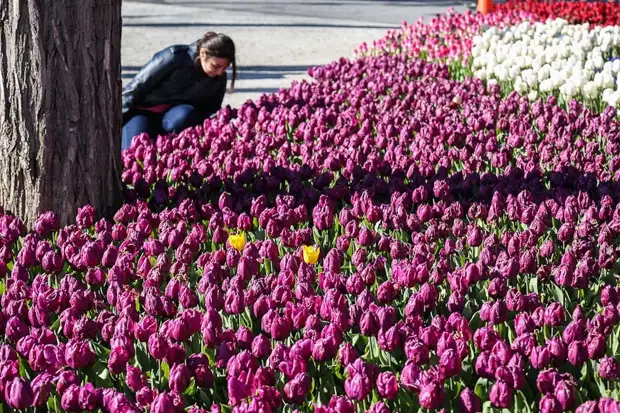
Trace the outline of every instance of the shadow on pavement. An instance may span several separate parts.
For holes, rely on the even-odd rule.
[[[285,78],[288,75],[293,75],[305,74],[309,68],[320,65],[293,65],[269,66],[261,65],[247,66],[239,65],[238,70],[238,80],[279,79]],[[121,79],[132,79],[141,68],[140,66],[121,66]]]
[[[387,25],[383,24],[371,25],[337,24],[324,24],[302,23],[217,23],[207,23],[185,22],[163,23],[137,23],[131,22],[129,23],[124,23],[122,27],[159,28],[170,28],[193,27],[243,27],[282,28],[286,27],[299,28],[325,28],[348,29],[352,28],[357,29],[398,29],[400,26]]]

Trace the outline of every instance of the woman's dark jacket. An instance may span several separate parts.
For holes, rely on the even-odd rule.
[[[216,77],[209,77],[202,70],[196,60],[198,56],[197,49],[197,41],[189,45],[173,45],[157,53],[153,57],[135,76],[124,88],[122,94],[122,112],[124,116],[140,107],[150,107],[162,104],[190,104],[207,116],[220,109],[225,94],[227,77],[225,73]]]

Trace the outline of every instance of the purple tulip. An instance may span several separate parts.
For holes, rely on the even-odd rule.
[[[566,316],[566,312],[560,303],[553,302],[545,309],[544,318],[544,323],[550,326],[558,327],[563,325]]]
[[[539,409],[541,413],[558,413],[563,412],[559,402],[557,400],[552,394],[546,394],[539,402]]]
[[[597,403],[596,401],[586,401],[578,407],[575,411],[577,413],[595,413],[599,412],[598,408]]]
[[[15,377],[5,385],[4,393],[5,399],[9,407],[16,409],[24,409],[33,405],[34,399],[34,395],[30,383],[18,377]]]
[[[439,365],[440,373],[442,378],[447,378],[458,375],[461,371],[461,360],[455,350],[449,349],[442,353],[440,358]]]
[[[147,386],[140,388],[136,393],[136,401],[139,407],[143,408],[151,405],[157,395],[156,391],[155,391]]]
[[[398,382],[396,377],[393,373],[389,372],[380,373],[377,379],[377,384],[376,382],[378,392],[381,396],[389,400],[395,397],[398,392]]]
[[[427,409],[435,409],[442,405],[445,394],[445,390],[442,384],[437,381],[433,380],[431,382],[422,388],[418,397],[419,402],[421,406]]]
[[[577,340],[569,344],[568,349],[568,360],[572,365],[577,366],[581,366],[586,360],[588,355],[587,353],[587,349],[583,341]]]
[[[508,408],[512,405],[512,401],[513,395],[512,388],[505,382],[500,380],[494,383],[491,389],[490,396],[490,400],[493,406],[500,408]]]
[[[467,387],[460,392],[459,399],[459,408],[461,413],[481,413],[482,409],[481,402],[477,395],[471,389]]]
[[[191,377],[191,373],[189,369],[186,365],[182,364],[177,364],[171,369],[169,379],[169,386],[171,390],[182,394],[189,385]]]
[[[62,395],[61,400],[61,407],[66,411],[73,412],[77,412],[81,410],[80,403],[80,386],[76,384],[71,384],[65,391]]]
[[[164,338],[157,334],[154,334],[149,337],[148,342],[148,349],[150,354],[156,359],[161,360],[165,358],[168,352],[169,346]]]
[[[562,411],[566,411],[572,409],[574,405],[575,399],[575,390],[573,385],[569,381],[565,380],[560,380],[555,387],[554,393],[555,397],[558,402],[560,406]]]
[[[150,407],[150,412],[155,413],[167,413],[175,411],[175,407],[174,405],[172,396],[167,392],[163,392],[156,396],[152,403]]]
[[[589,334],[586,341],[587,345],[587,349],[588,357],[593,360],[597,360],[604,356],[606,351],[606,341],[604,336],[599,333],[594,332]]]
[[[530,355],[530,360],[534,368],[539,370],[544,368],[550,363],[551,359],[551,355],[547,347],[541,346],[536,346],[532,351]]]
[[[291,381],[285,384],[284,391],[285,395],[285,399],[291,403],[298,404],[302,404],[306,396],[310,389],[311,383],[311,379],[309,375],[305,373],[300,373],[294,377]],[[230,383],[229,388],[230,390]]]
[[[136,392],[147,385],[147,379],[146,377],[139,368],[131,366],[130,364],[127,364],[126,369],[126,383],[129,388]]]
[[[101,389],[96,389],[91,383],[87,383],[87,384],[79,389],[79,405],[82,410],[93,411],[100,407],[102,403],[102,393]]]
[[[615,358],[611,357],[604,357],[600,360],[599,371],[599,376],[603,379],[612,380],[617,380],[620,376],[620,364]]]
[[[75,372],[71,370],[63,370],[58,376],[56,383],[56,391],[59,395],[63,395],[66,389],[68,389],[72,385],[80,385],[81,381]]]
[[[65,360],[69,366],[75,369],[80,369],[86,367],[95,362],[96,357],[89,344],[87,341],[80,341],[71,339],[67,344],[65,351]]]

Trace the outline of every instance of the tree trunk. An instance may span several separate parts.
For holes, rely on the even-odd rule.
[[[100,215],[108,215],[121,201],[120,175],[122,166],[120,160],[121,104],[120,49],[121,42],[121,0],[0,0],[0,206],[22,219],[29,229],[40,212],[53,211],[59,215],[63,224],[74,222],[78,207],[90,203]]]

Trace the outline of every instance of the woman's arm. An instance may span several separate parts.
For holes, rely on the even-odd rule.
[[[205,116],[209,116],[213,114],[218,111],[221,107],[225,94],[226,90],[227,78],[226,73],[218,78],[215,86],[217,90],[204,104],[202,109]]]
[[[122,94],[122,108],[124,113],[135,107],[140,100],[142,96],[155,86],[167,75],[174,69],[176,60],[174,50],[170,47],[155,54],[151,60],[145,65],[141,69],[129,83],[124,88]]]

